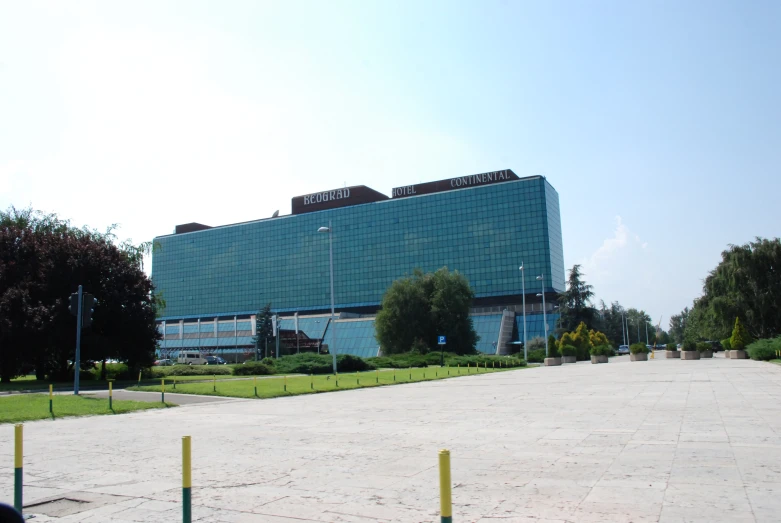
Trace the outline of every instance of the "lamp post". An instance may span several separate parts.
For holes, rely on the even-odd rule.
[[[623,310],[621,311],[622,317],[622,333],[624,344],[628,346],[627,342],[625,325],[624,318],[624,312]]]
[[[549,351],[548,344],[548,333],[547,335],[548,328],[546,316],[546,312],[544,290],[544,274],[535,278],[541,281],[542,287],[542,293],[538,293],[537,296],[542,296],[543,313],[544,327],[545,325],[544,332],[546,351],[546,359],[548,356]]]
[[[332,240],[333,234],[331,221],[329,220],[329,227],[320,227],[318,230],[319,233],[328,233],[329,237],[329,250],[330,272],[331,309],[331,318],[330,323],[333,330],[332,339],[333,348],[328,348],[332,355],[333,371],[335,375],[337,372],[336,345],[336,328],[334,318],[334,287],[333,264],[333,257]]]
[[[524,355],[524,359],[528,361],[527,340],[526,321],[525,298],[525,279],[524,266],[523,261],[519,269],[522,275],[522,298],[523,320],[523,337]]]

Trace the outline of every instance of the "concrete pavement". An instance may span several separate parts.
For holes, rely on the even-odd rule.
[[[239,400],[112,416],[39,421],[25,424],[25,505],[58,499],[29,508],[38,521],[121,522],[181,522],[181,435],[193,436],[193,520],[208,522],[438,522],[437,450],[452,450],[454,521],[486,523],[533,522],[610,522],[779,521],[781,509],[781,366],[747,360],[658,360],[631,363],[623,356],[605,365],[577,364],[483,375],[424,383],[264,400]],[[13,426],[0,427],[0,499],[12,501]]]

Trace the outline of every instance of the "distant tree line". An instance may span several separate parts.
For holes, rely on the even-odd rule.
[[[164,305],[162,298],[155,295],[153,285],[143,270],[143,257],[151,248],[150,244],[135,246],[127,242],[119,243],[111,228],[104,233],[87,228],[77,228],[53,214],[46,214],[29,208],[20,210],[13,207],[0,212],[0,380],[7,383],[14,377],[34,369],[38,379],[64,380],[72,376],[76,337],[76,319],[68,310],[69,296],[83,284],[83,290],[97,297],[92,326],[82,332],[81,357],[85,369],[107,359],[120,359],[135,369],[151,366],[160,335],[155,324],[156,315]]]

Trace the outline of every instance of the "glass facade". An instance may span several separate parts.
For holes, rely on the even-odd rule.
[[[254,314],[264,303],[271,303],[277,312],[327,311],[330,307],[329,258],[329,233],[318,233],[318,228],[331,224],[333,232],[334,289],[337,310],[377,309],[386,289],[396,279],[419,269],[430,272],[445,266],[466,275],[478,299],[500,298],[520,295],[521,284],[518,266],[524,261],[527,293],[532,298],[539,290],[536,275],[545,274],[546,292],[561,292],[565,286],[558,195],[543,177],[531,177],[509,182],[294,215],[159,237],[153,254],[152,279],[166,300],[165,319],[244,315]]]
[[[428,272],[445,266],[466,275],[476,295],[473,322],[479,336],[478,351],[495,354],[504,309],[516,312],[513,341],[522,340],[521,275],[526,275],[527,339],[544,334],[538,275],[544,275],[546,296],[564,291],[564,266],[558,194],[545,178],[537,176],[498,183],[372,202],[212,228],[191,224],[176,227],[181,233],[156,238],[151,277],[167,303],[159,330],[165,334],[161,349],[197,348],[241,352],[251,346],[255,313],[268,302],[281,315],[280,328],[293,329],[293,312],[300,312],[299,327],[309,336],[331,346],[330,309],[329,239],[333,241],[334,291],[336,312],[346,312],[336,321],[338,352],[364,356],[376,356],[379,346],[374,336],[374,317],[386,290],[395,279],[408,275],[418,268]],[[550,332],[559,315],[547,314]],[[319,233],[318,228],[331,226],[332,233]],[[517,270],[523,261],[525,272]]]

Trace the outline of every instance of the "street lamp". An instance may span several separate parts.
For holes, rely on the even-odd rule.
[[[546,351],[546,359],[548,356],[548,350],[549,352],[548,343],[548,333],[547,335],[548,328],[546,316],[545,300],[544,291],[545,290],[544,283],[544,273],[543,275],[537,276],[536,279],[541,281],[542,289],[542,293],[538,293],[537,296],[542,296],[543,313],[543,317],[545,328],[544,332]]]
[[[337,375],[336,343],[336,329],[334,317],[334,287],[333,264],[333,257],[332,240],[333,234],[331,222],[329,219],[329,227],[320,227],[318,230],[319,233],[328,233],[329,237],[329,250],[330,272],[331,309],[331,318],[330,322],[333,330],[332,339],[333,347],[328,349],[332,354],[333,373]]]
[[[522,297],[523,319],[523,337],[524,355],[524,359],[528,361],[527,340],[526,321],[525,298],[525,279],[524,266],[523,261],[519,269],[522,275]]]

